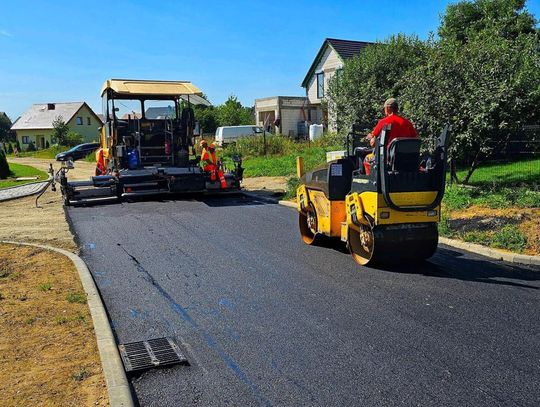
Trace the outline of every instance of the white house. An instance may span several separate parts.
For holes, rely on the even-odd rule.
[[[343,67],[345,60],[360,54],[363,48],[373,43],[367,42],[326,38],[309,69],[301,85],[305,90],[310,107],[308,121],[313,123],[322,124],[331,131],[337,131],[335,121],[331,119],[335,116],[328,114],[328,109],[324,106],[323,101],[327,99],[328,81]]]

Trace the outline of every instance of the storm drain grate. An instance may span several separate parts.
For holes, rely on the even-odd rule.
[[[163,366],[167,366],[177,364],[188,364],[187,358],[182,353],[180,349],[171,337],[164,337],[143,341],[121,344],[118,346],[120,353],[126,372],[130,372],[148,369]]]

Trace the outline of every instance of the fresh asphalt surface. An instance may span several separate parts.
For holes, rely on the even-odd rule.
[[[425,264],[384,270],[358,267],[348,254],[338,248],[304,246],[299,237],[295,210],[239,196],[223,198],[198,198],[137,202],[73,208],[67,210],[87,263],[99,287],[119,343],[168,336],[176,338],[192,365],[151,370],[130,379],[141,406],[468,406],[538,406],[540,398],[540,270],[501,263],[441,246],[436,255]]]

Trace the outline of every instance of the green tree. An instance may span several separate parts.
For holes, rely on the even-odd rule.
[[[35,145],[31,140],[30,143],[29,143],[27,148],[26,151],[31,152],[36,151],[36,149]]]
[[[0,149],[0,178],[3,179],[7,178],[10,174],[10,170],[8,162],[4,151]]]
[[[11,132],[10,129],[12,125],[11,121],[10,120],[6,115],[2,114],[0,114],[0,141],[9,141]]]
[[[198,105],[194,107],[195,117],[199,123],[201,128],[201,132],[206,134],[211,133],[213,134],[219,125],[217,114],[217,109],[212,106]]]
[[[357,123],[365,130],[371,130],[381,117],[384,100],[390,97],[399,97],[405,84],[404,78],[409,70],[424,63],[426,57],[425,44],[415,36],[396,35],[390,38],[384,42],[372,45],[364,49],[361,54],[345,62],[344,68],[330,80],[328,93],[327,97],[331,113],[337,122],[340,129],[348,129],[353,123]]]
[[[66,142],[66,138],[70,130],[67,124],[64,120],[62,116],[58,116],[52,121],[53,128],[53,132],[51,136],[53,143],[57,143],[60,145],[68,145]]]
[[[228,126],[245,125],[254,124],[255,120],[252,108],[245,107],[244,108],[235,95],[231,95],[223,105],[220,105],[216,107],[218,121],[220,126]]]
[[[13,146],[11,142],[10,144],[9,142],[8,147],[7,153],[9,154],[13,154],[14,152]]]
[[[438,31],[441,39],[455,41],[462,43],[468,42],[471,36],[488,28],[497,35],[509,39],[515,39],[520,35],[524,33],[534,33],[536,30],[536,21],[533,15],[529,13],[525,6],[526,0],[479,0],[471,1],[467,0],[451,4],[447,7],[445,14],[442,17],[440,26]]]
[[[18,152],[22,151],[21,150],[21,148],[19,140],[17,138],[16,143],[16,147]]]

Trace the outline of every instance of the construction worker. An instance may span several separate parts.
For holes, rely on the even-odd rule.
[[[227,189],[227,183],[225,179],[223,170],[220,167],[217,160],[216,151],[216,145],[212,142],[209,146],[203,139],[200,144],[203,149],[201,157],[201,164],[203,168],[203,171],[209,173],[211,182],[215,182],[219,177],[221,189]],[[203,140],[205,144],[203,147]]]
[[[391,127],[390,134],[386,142],[386,146],[388,147],[393,139],[398,138],[418,138],[416,130],[410,121],[398,115],[399,107],[396,98],[389,98],[384,103],[384,111],[385,117],[379,121],[373,131],[368,134],[366,138],[369,142],[371,147],[374,147],[376,142],[376,138],[379,137],[385,125],[390,123]],[[374,159],[374,154],[370,153],[365,157],[364,164],[365,171],[368,176],[370,173],[371,165]]]
[[[98,176],[102,175],[106,175],[106,169],[104,161],[103,150],[104,149],[100,148],[96,151],[96,166],[95,175]]]

